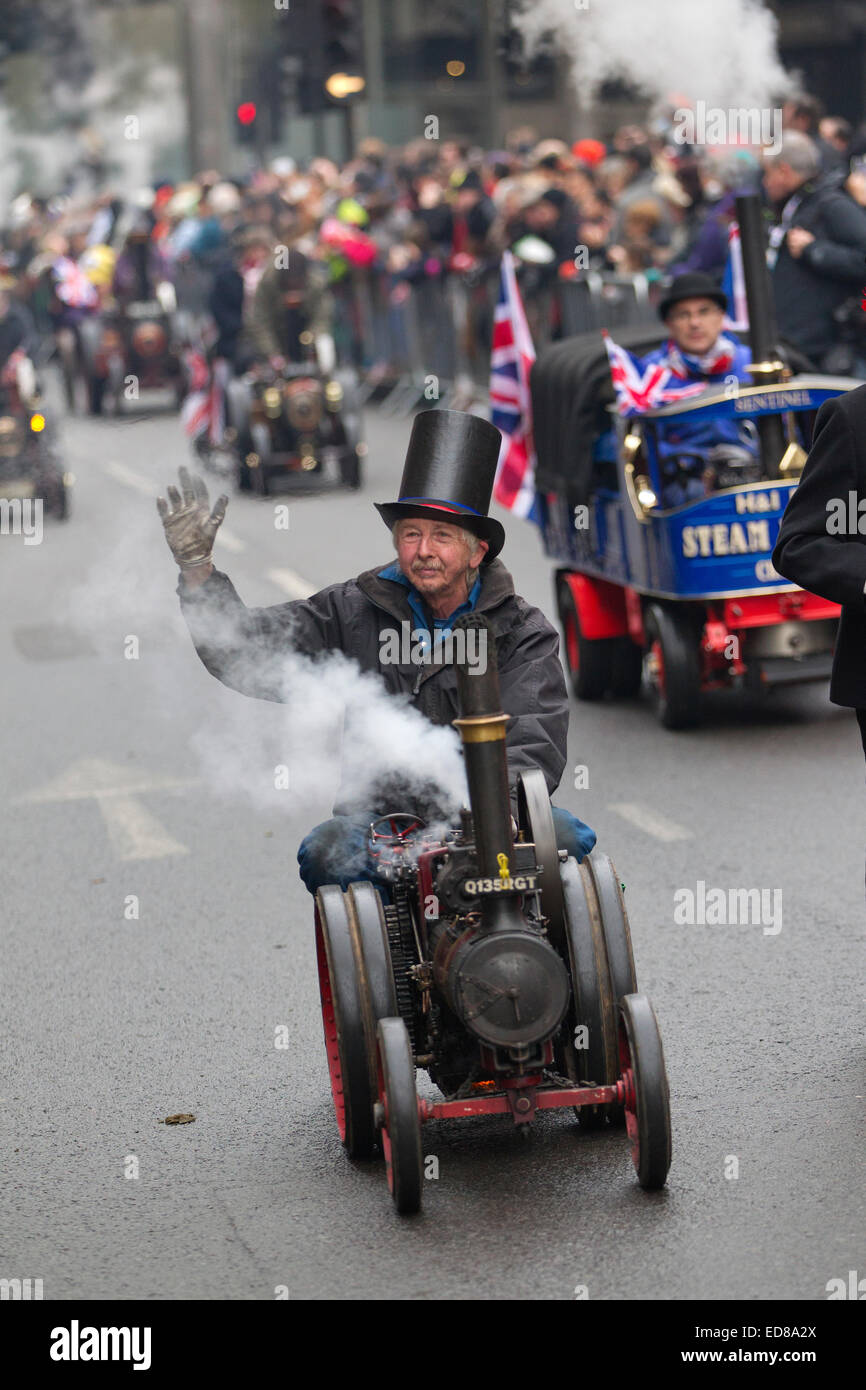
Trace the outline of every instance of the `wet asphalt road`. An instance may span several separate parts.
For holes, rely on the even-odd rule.
[[[321,1033],[309,898],[296,876],[295,848],[306,828],[329,814],[333,784],[297,800],[262,790],[302,728],[305,712],[248,700],[218,685],[197,660],[177,608],[174,568],[151,499],[187,457],[176,417],[158,414],[144,419],[65,422],[65,447],[76,481],[70,522],[47,522],[42,545],[0,537],[0,605],[3,892],[2,1276],[43,1278],[46,1299],[271,1299],[282,1284],[292,1299],[571,1299],[582,1285],[591,1299],[824,1299],[827,1280],[866,1269],[863,1109],[864,767],[853,715],[828,705],[825,686],[789,690],[757,705],[717,697],[702,729],[675,735],[658,729],[646,703],[572,706],[569,768],[587,766],[590,786],[575,791],[570,769],[556,798],[594,826],[627,885],[639,985],[653,999],[662,1029],[671,1084],[675,1152],[667,1190],[648,1196],[637,1187],[623,1136],[579,1133],[569,1112],[547,1116],[526,1144],[504,1118],[426,1127],[423,1151],[439,1159],[439,1179],[426,1182],[423,1215],[406,1221],[393,1214],[381,1166],[349,1164],[335,1135]],[[363,493],[292,500],[290,531],[275,531],[268,503],[233,496],[216,558],[249,604],[281,603],[300,582],[314,589],[389,559],[389,540],[370,502],[394,496],[409,426],[369,413],[367,480]],[[782,889],[782,928],[675,925],[674,892],[703,880],[709,886]],[[552,613],[550,566],[530,525],[509,521],[505,558],[523,595]],[[162,1117],[190,1111],[196,1123],[169,1128]],[[289,1048],[274,1047],[279,1026],[287,1026]]]

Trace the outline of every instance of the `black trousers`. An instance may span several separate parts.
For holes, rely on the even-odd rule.
[[[857,708],[855,712],[860,729],[862,744],[863,742],[864,755],[866,755],[866,708]]]

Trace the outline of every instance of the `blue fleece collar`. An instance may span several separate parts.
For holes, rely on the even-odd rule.
[[[378,577],[398,582],[408,590],[408,602],[417,621],[418,628],[430,639],[430,631],[424,611],[422,597],[406,576],[401,571],[395,562],[378,573]],[[481,591],[481,577],[479,573],[474,583],[467,600],[456,609],[445,619],[433,618],[434,630],[450,631],[455,620],[462,614],[474,609]]]

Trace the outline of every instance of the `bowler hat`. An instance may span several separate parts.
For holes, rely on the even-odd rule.
[[[709,298],[725,311],[727,307],[727,297],[716,281],[709,275],[702,272],[687,272],[675,278],[659,303],[658,310],[661,320],[666,320],[671,308],[678,302],[690,298]]]
[[[375,504],[390,530],[400,518],[421,517],[463,527],[487,542],[489,546],[484,558],[486,563],[498,554],[504,545],[505,533],[501,523],[487,515],[502,441],[501,432],[488,421],[469,413],[442,409],[419,412],[414,419],[397,502]]]

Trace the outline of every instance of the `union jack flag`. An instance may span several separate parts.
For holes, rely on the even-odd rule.
[[[722,282],[722,288],[728,299],[728,313],[723,322],[723,327],[734,331],[749,331],[749,322],[739,225],[734,220],[728,227],[728,254]]]
[[[535,456],[529,374],[536,356],[517,285],[512,254],[506,250],[502,257],[499,299],[494,314],[490,391],[492,423],[502,432],[503,437],[494,483],[493,494],[497,502],[523,518],[540,522],[534,479]]]
[[[72,308],[94,308],[98,302],[98,294],[95,287],[77,263],[69,257],[62,256],[56,259],[52,266],[55,278],[55,291],[61,302]]]
[[[642,359],[613,341],[607,332],[603,330],[603,337],[610,364],[611,375],[615,391],[617,412],[622,416],[638,414],[704,392],[707,383],[702,382],[676,387],[667,385],[673,375],[671,366],[664,363],[645,364]]]
[[[206,434],[211,445],[221,444],[225,423],[225,390],[229,375],[228,362],[217,358],[211,371],[203,354],[192,349],[186,356],[186,364],[189,375],[190,389],[181,407],[181,419],[185,432],[191,440]]]

